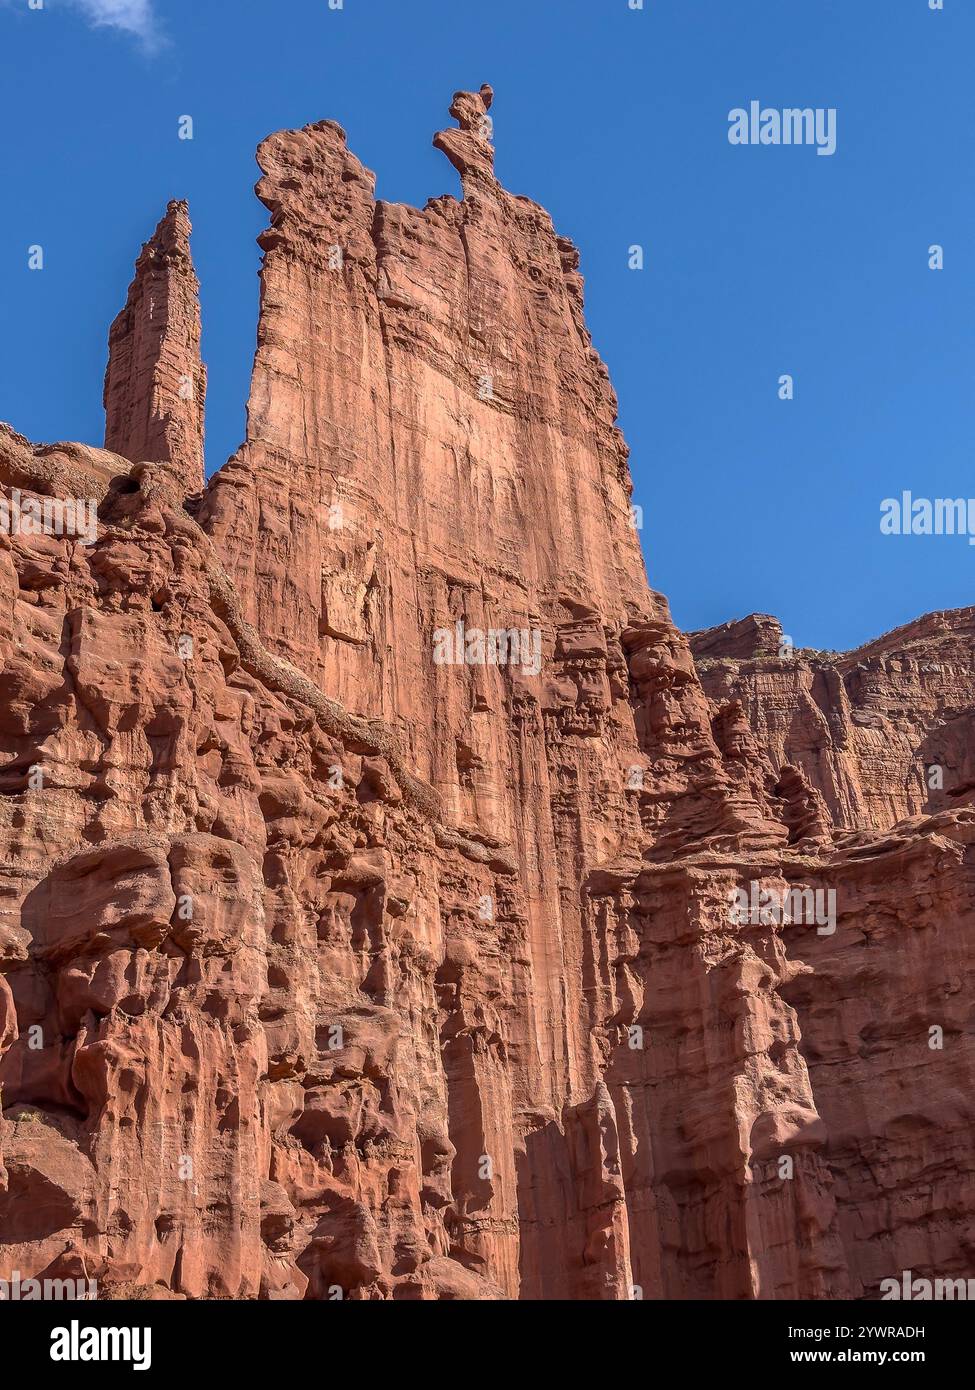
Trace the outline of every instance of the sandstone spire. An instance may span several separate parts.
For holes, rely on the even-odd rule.
[[[125,306],[111,326],[104,396],[106,415],[105,447],[135,462],[168,461],[181,467],[188,492],[200,489],[204,479],[203,449],[206,370],[200,359],[201,327],[197,278],[193,270],[189,242],[191,227],[186,202],[171,201],[152,238],[142,247]]]

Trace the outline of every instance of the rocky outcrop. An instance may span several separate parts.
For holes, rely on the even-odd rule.
[[[689,637],[703,688],[718,711],[738,706],[761,754],[767,779],[777,779],[785,769],[800,769],[810,786],[821,795],[836,828],[887,830],[905,818],[972,803],[975,788],[975,721],[975,608],[927,615],[847,654],[794,649],[775,620],[760,614]]]
[[[84,494],[99,506],[96,541],[43,533],[0,534],[0,1277],[78,1270],[110,1295],[287,1299],[548,1299],[870,1297],[901,1267],[964,1274],[973,1206],[966,1132],[972,1064],[969,933],[974,809],[932,806],[894,830],[839,818],[827,783],[751,707],[751,673],[780,666],[773,619],[747,621],[689,644],[646,581],[629,508],[630,485],[613,393],[585,326],[577,254],[539,207],[496,181],[487,88],[453,97],[454,126],[434,138],[462,176],[463,199],[435,198],[422,211],[373,200],[374,183],[332,121],[272,136],[259,147],[260,196],[270,211],[246,442],[198,497],[189,432],[151,434],[174,370],[193,361],[193,334],[152,336],[162,295],[168,322],[194,323],[185,211],[177,204],[144,254],[111,345],[108,451],[36,445],[0,428],[0,486],[43,500]]]
[[[105,379],[106,449],[133,461],[164,461],[176,464],[188,494],[200,489],[204,480],[203,450],[206,371],[200,358],[201,326],[197,282],[188,245],[191,229],[186,202],[173,201],[140,255],[126,304],[112,325],[109,340],[109,359]]]

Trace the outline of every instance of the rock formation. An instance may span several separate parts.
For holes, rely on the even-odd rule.
[[[975,608],[929,614],[849,653],[794,650],[775,619],[759,615],[690,636],[698,673],[707,696],[721,707],[739,707],[762,752],[766,775],[776,779],[784,768],[795,766],[824,799],[833,826],[845,829],[886,830],[910,816],[972,804],[975,780]]]
[[[200,359],[201,326],[197,282],[189,251],[190,224],[186,202],[172,201],[149,242],[143,247],[125,305],[111,327],[104,395],[106,418],[106,448],[130,460],[169,461],[179,468],[189,494],[202,487],[204,479],[203,447],[206,370]]]
[[[964,1277],[973,1239],[971,929],[975,811],[963,803],[972,615],[938,615],[847,658],[784,657],[773,620],[754,619],[687,641],[644,576],[614,395],[585,326],[577,253],[541,208],[496,181],[487,88],[453,97],[454,126],[434,138],[463,178],[463,199],[433,198],[422,211],[382,201],[334,121],[274,135],[260,145],[258,193],[269,211],[246,442],[199,497],[204,379],[186,207],[174,203],[146,249],[109,343],[106,449],[36,445],[0,428],[0,486],[42,503],[80,496],[98,501],[98,540],[20,529],[0,538],[0,1276],[96,1278],[102,1296],[370,1299],[870,1298],[903,1268]],[[922,793],[935,755],[951,770],[942,801]]]

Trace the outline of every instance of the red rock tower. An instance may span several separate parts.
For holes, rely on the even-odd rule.
[[[192,265],[189,242],[191,227],[186,202],[173,201],[139,256],[126,303],[112,325],[109,336],[109,357],[105,380],[106,448],[132,461],[169,461],[183,469],[188,493],[202,488],[204,476],[203,450],[206,371],[200,357],[201,328],[198,281]]]
[[[394,726],[407,766],[437,791],[449,836],[462,836],[493,866],[474,891],[467,867],[440,877],[430,913],[449,917],[450,949],[464,958],[462,997],[477,996],[477,1018],[443,1046],[453,1187],[466,1255],[511,1297],[626,1297],[632,1283],[656,1294],[664,1278],[646,1257],[658,1240],[641,1198],[628,1216],[615,1155],[641,1085],[658,1098],[680,1083],[647,1054],[628,1051],[618,1019],[637,1017],[594,963],[633,948],[628,921],[644,858],[667,861],[694,844],[769,846],[786,840],[752,793],[724,770],[686,641],[673,625],[665,598],[649,589],[630,509],[631,484],[613,389],[586,327],[578,252],[536,202],[506,190],[495,176],[491,87],[452,94],[451,125],[432,141],[460,173],[463,195],[431,198],[422,210],[375,199],[375,178],[348,148],[344,131],[332,120],[272,135],[260,145],[258,195],[268,209],[257,345],[244,446],[211,481],[198,514],[237,587],[245,614],[272,647],[353,712]],[[538,662],[437,661],[437,634],[525,632],[537,643]],[[685,1019],[693,1015],[704,966],[678,966],[674,957],[652,979],[664,997],[686,988]],[[688,911],[688,885],[672,880],[653,908],[677,932]],[[728,1110],[723,1154],[738,1183],[742,1160]],[[726,1282],[738,1294],[749,1282],[744,1237]],[[568,1275],[553,1232],[569,1229],[579,1268]],[[584,1197],[564,1206],[557,1174],[570,1170]],[[511,1044],[471,1046],[468,1027]],[[656,1129],[655,1099],[637,1123]],[[480,1177],[480,1156],[492,1156],[493,1178]],[[633,1180],[641,1191],[652,1183],[648,1167]],[[716,893],[707,909],[717,920],[724,905]],[[727,1052],[729,1085],[741,1060]],[[682,1153],[683,1168],[706,1160]]]

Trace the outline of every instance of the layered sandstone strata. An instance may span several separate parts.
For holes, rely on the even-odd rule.
[[[774,784],[787,767],[799,768],[824,801],[835,827],[886,830],[909,816],[971,804],[975,782],[975,608],[929,614],[847,654],[793,649],[777,621],[762,614],[689,636],[698,673],[707,696],[720,708],[739,707],[762,753],[767,778]]]
[[[779,660],[767,621],[697,640],[704,683],[663,599],[648,588],[629,510],[630,485],[613,392],[585,327],[577,254],[539,207],[495,179],[487,87],[453,97],[454,125],[434,140],[462,175],[463,199],[435,198],[422,211],[382,202],[333,121],[275,135],[261,145],[259,194],[270,211],[246,443],[198,498],[203,395],[185,400],[173,383],[203,381],[185,208],[175,204],[144,253],[110,344],[107,450],[36,445],[0,430],[0,484],[44,496],[96,496],[101,526],[92,547],[58,536],[0,535],[0,1165],[0,1276],[83,1272],[108,1293],[310,1299],[872,1297],[901,1268],[964,1275],[972,1236],[970,916],[975,810],[904,803],[905,823],[840,815],[832,786],[773,723],[764,671]],[[835,893],[826,925],[734,916],[733,893]],[[903,702],[933,739],[946,706],[904,681]]]

